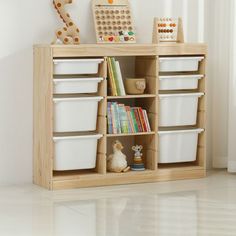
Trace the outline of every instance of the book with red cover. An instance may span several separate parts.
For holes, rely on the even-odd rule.
[[[132,108],[134,112],[136,121],[138,126],[138,130],[139,132],[143,132],[141,123],[138,112],[138,108],[137,107],[133,107],[135,108]]]
[[[130,132],[133,133],[135,132],[134,126],[130,111],[130,107],[128,106],[124,107],[126,108],[126,110],[128,117],[130,129]]]
[[[143,131],[143,132],[147,132],[147,127],[144,116],[143,111],[139,106],[138,110],[141,123]]]

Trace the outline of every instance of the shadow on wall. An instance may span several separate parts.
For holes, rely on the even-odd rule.
[[[1,58],[0,63],[0,68],[1,74],[0,85],[0,105],[1,109],[0,122],[0,152],[1,162],[5,164],[0,166],[0,184],[8,184],[20,182],[29,182],[32,175],[32,109],[33,99],[32,95],[33,77],[33,67],[32,48],[27,48],[5,57]]]

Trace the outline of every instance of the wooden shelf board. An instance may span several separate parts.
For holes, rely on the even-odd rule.
[[[147,132],[133,133],[129,133],[115,134],[108,134],[105,136],[110,137],[116,137],[131,136],[139,136],[150,135],[154,135],[155,134],[154,130],[153,132]]]
[[[73,170],[69,171],[54,171],[53,174],[53,180],[64,180],[77,179],[81,177],[88,177],[97,178],[95,177],[102,175],[92,170]]]
[[[107,99],[109,100],[113,99],[111,100],[118,99],[125,99],[140,98],[154,98],[157,96],[154,94],[145,94],[141,95],[134,95],[118,96],[108,96]]]
[[[175,56],[188,55],[205,55],[207,52],[207,45],[203,43],[161,43],[157,44],[157,51],[159,56],[170,56],[177,55]]]
[[[126,173],[108,173],[103,175],[101,174],[93,175],[95,174],[86,175],[80,176],[82,175],[73,176],[73,178],[66,178],[60,177],[62,178],[53,179],[52,186],[52,190],[66,189],[86,187],[94,187],[112,185],[130,184],[139,183],[148,183],[162,181],[164,181],[190,179],[202,178],[205,177],[206,173],[205,169],[196,166],[195,168],[189,168],[163,169],[155,171],[150,170],[140,171],[141,172],[130,171]]]
[[[198,165],[194,162],[188,162],[190,163],[185,162],[187,163],[178,163],[162,164],[158,164],[158,171],[165,171],[178,170],[182,171],[180,170],[189,170],[200,169],[204,169],[204,167]]]
[[[78,57],[78,55],[81,57],[93,57],[100,56],[98,57],[115,56],[156,56],[157,54],[157,49],[156,45],[152,44],[128,44],[130,45],[124,44],[107,44],[109,45],[103,44],[82,44],[80,45],[50,45],[50,46],[52,50],[53,57]]]
[[[133,171],[131,170],[127,172],[123,173],[123,172],[121,173],[107,172],[106,176],[109,178],[116,177],[122,177],[123,175],[123,177],[127,176],[126,177],[130,176],[143,175],[150,174],[154,174],[154,172],[156,171],[147,169],[143,171]]]

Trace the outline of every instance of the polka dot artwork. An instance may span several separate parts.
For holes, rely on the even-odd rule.
[[[129,0],[93,0],[93,12],[94,18],[95,28],[97,43],[136,43],[136,38],[135,31],[132,19],[131,8],[130,10]]]
[[[169,42],[178,43],[184,43],[184,38],[183,27],[182,18],[175,18],[163,17],[161,18],[154,18],[153,38],[153,43]]]

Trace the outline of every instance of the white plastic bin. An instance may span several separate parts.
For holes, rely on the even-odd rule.
[[[98,102],[102,100],[104,97],[69,97],[65,98],[53,98],[54,104],[54,132],[65,132],[86,131],[92,131],[96,130],[97,116],[98,106]]]
[[[204,95],[204,93],[177,93],[173,94],[159,94],[160,105],[159,110],[159,126],[162,127],[175,126],[194,125],[196,124],[197,118],[198,101],[200,97]]]
[[[97,145],[98,140],[103,136],[100,134],[95,134],[93,135],[74,136],[66,137],[53,137],[54,143],[54,170],[60,171],[65,170],[94,169],[96,165]]]
[[[198,87],[198,81],[203,78],[203,75],[171,75],[167,76],[159,76],[160,84],[159,82],[160,90],[174,90],[191,89],[197,89]]]
[[[199,67],[199,62],[203,60],[205,58],[203,57],[160,57],[159,60],[160,63],[159,64],[160,68],[159,69],[160,72],[176,72],[193,71],[197,71]]]
[[[161,163],[172,163],[187,162],[191,162],[196,160],[198,137],[199,134],[205,130],[203,129],[189,129],[187,130],[163,131],[158,131],[159,137],[159,158],[158,162]]]
[[[98,67],[100,63],[104,61],[104,59],[100,58],[98,59],[55,59],[53,60],[54,64],[54,74],[58,75],[73,74],[97,74],[98,72]]]
[[[54,94],[64,94],[83,93],[96,93],[98,89],[98,84],[104,79],[102,78],[66,78],[62,79],[55,79],[53,80],[54,84]]]

